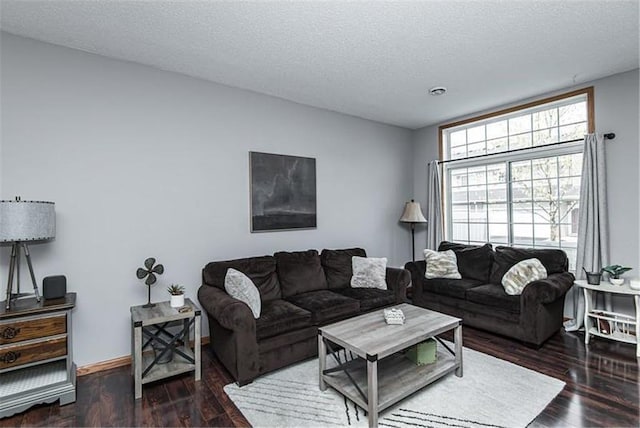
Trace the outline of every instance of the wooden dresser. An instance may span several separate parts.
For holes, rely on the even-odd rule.
[[[72,325],[71,312],[75,305],[76,293],[67,293],[64,298],[53,300],[42,300],[38,303],[34,298],[20,299],[13,303],[11,309],[7,311],[3,302],[0,308],[0,419],[25,410],[35,404],[50,403],[59,399],[61,405],[72,403],[76,397],[76,368],[73,361],[72,346]]]

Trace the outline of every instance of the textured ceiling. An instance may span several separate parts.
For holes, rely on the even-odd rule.
[[[639,67],[639,1],[542,1],[300,2],[131,1],[0,1],[0,28],[7,32],[115,58],[132,61],[347,114],[414,129],[470,113]],[[439,85],[448,87],[448,93],[440,97],[428,96],[428,88]]]

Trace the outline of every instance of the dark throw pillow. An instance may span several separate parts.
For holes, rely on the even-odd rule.
[[[327,284],[329,289],[336,289],[349,287],[351,279],[353,274],[352,269],[352,256],[366,257],[366,251],[361,248],[350,248],[348,249],[341,249],[335,250],[323,249],[320,256],[323,269],[326,276]]]
[[[503,277],[511,267],[523,260],[535,258],[539,260],[545,268],[548,275],[564,272],[568,271],[568,259],[565,252],[561,250],[551,249],[537,249],[519,248],[499,246],[495,248],[494,262],[490,280],[491,284],[501,284]]]
[[[442,241],[438,247],[438,251],[452,250],[456,253],[458,269],[463,279],[472,279],[488,283],[490,277],[494,253],[491,244],[485,244],[481,246],[475,245],[468,245],[446,241]]]
[[[282,292],[284,298],[307,292],[316,290],[327,289],[327,283],[318,252],[315,250],[306,250],[308,251],[290,252],[278,252],[274,254],[276,261],[276,268]]]

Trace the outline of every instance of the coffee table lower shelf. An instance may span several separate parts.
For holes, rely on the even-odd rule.
[[[429,384],[454,371],[460,367],[460,363],[456,363],[454,356],[440,349],[437,354],[437,359],[435,363],[419,366],[400,353],[394,354],[378,361],[378,411],[382,411],[387,408]],[[353,383],[343,371],[323,375],[324,382],[335,389],[361,407],[366,410],[368,406]],[[367,380],[367,366],[365,360],[360,359],[361,363],[349,369],[349,373],[360,388],[368,397]]]

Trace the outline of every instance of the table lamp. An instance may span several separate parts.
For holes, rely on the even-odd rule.
[[[412,199],[411,201],[406,203],[400,222],[410,223],[411,227],[412,241],[412,258],[415,262],[415,225],[418,223],[427,223],[427,221],[423,215],[421,209],[420,204]]]
[[[14,200],[0,200],[0,243],[12,243],[7,286],[6,295],[6,309],[9,310],[13,299],[31,294],[20,292],[20,260],[21,248],[24,253],[31,278],[36,299],[39,303],[41,298],[38,289],[27,242],[51,240],[55,237],[55,206],[54,202],[38,201],[23,201],[17,196]],[[17,292],[13,294],[14,274],[16,280]]]

